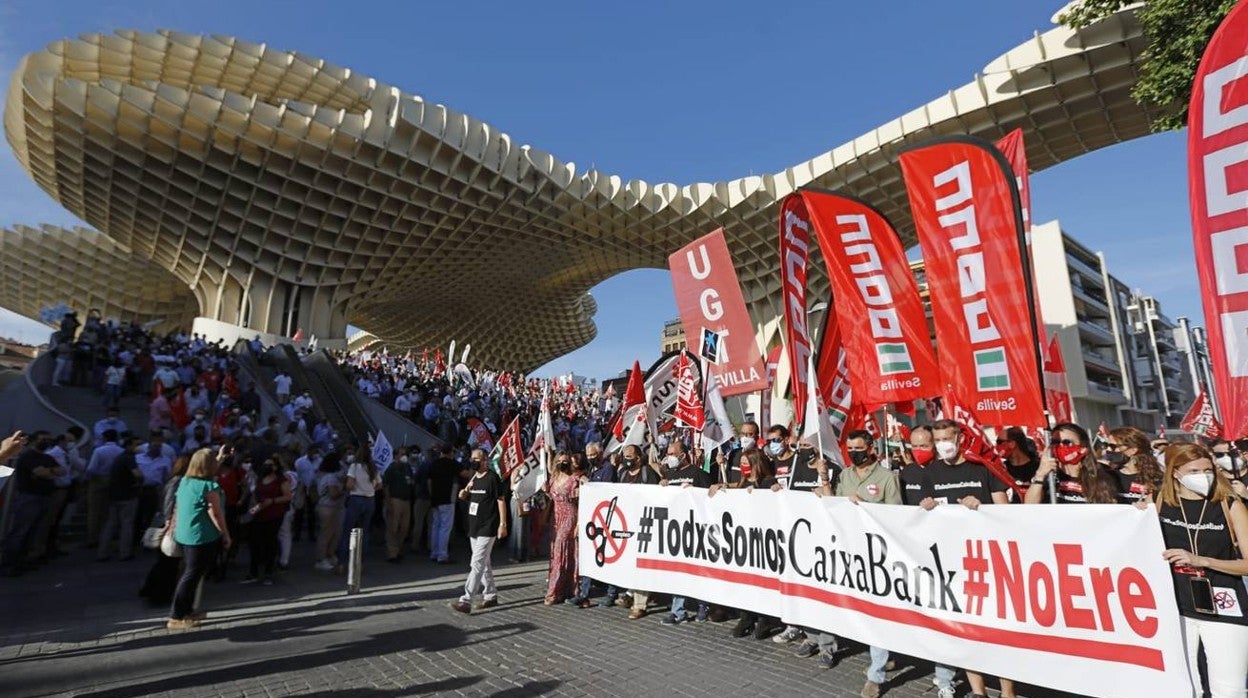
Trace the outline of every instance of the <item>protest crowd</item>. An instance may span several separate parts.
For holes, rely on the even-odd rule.
[[[344,574],[355,528],[394,565],[410,554],[448,565],[453,548],[470,551],[464,591],[450,606],[462,614],[499,605],[491,553],[504,540],[512,561],[547,558],[546,606],[618,609],[634,622],[660,613],[659,624],[730,623],[732,638],[791,644],[794,656],[832,670],[847,649],[836,627],[801,627],[761,612],[747,596],[721,595],[749,608],[731,608],[670,589],[622,589],[580,566],[585,539],[606,540],[607,523],[581,520],[582,489],[689,488],[689,497],[739,497],[727,490],[782,491],[779,508],[822,498],[825,509],[863,504],[933,519],[983,510],[1033,513],[1053,505],[1099,504],[1109,515],[1154,510],[1148,529],[1173,582],[1174,599],[1156,599],[1182,623],[1158,654],[1183,650],[1195,693],[1243,697],[1248,680],[1248,440],[1227,441],[1203,386],[1182,441],[1102,422],[1093,433],[1076,422],[1067,390],[1049,377],[1065,373],[1037,308],[1025,238],[1026,164],[1019,130],[995,145],[972,139],[936,140],[899,154],[923,256],[935,341],[901,241],[879,211],[855,197],[801,188],[780,202],[784,342],[763,362],[731,263],[712,269],[711,259],[731,260],[722,231],[711,232],[671,256],[674,293],[692,349],[663,356],[645,375],[635,363],[621,395],[567,378],[548,379],[468,367],[467,352],[339,352],[332,357],[363,399],[378,401],[436,436],[434,449],[389,444],[380,432],[361,444],[342,439],[281,368],[261,387],[241,376],[237,355],[198,336],[153,334],[137,327],[66,316],[54,340],[55,383],[98,389],[102,416],[87,433],[13,435],[0,446],[0,457],[14,457],[16,493],[0,560],[0,573],[11,576],[61,555],[60,529],[81,510],[97,561],[129,561],[150,548],[140,593],[153,603],[171,606],[168,629],[192,629],[206,618],[199,602],[204,581],[272,585],[289,571],[293,546],[306,536],[316,562],[302,574]],[[815,344],[810,333],[805,284],[811,246],[823,252],[835,303]],[[974,666],[949,666],[932,657],[938,696],[952,698],[961,672],[972,696],[986,696],[990,679],[1006,698],[1016,695],[1012,676],[987,677]],[[862,697],[877,698],[897,663],[888,647],[871,646]],[[1228,437],[1248,434],[1248,412],[1220,385]],[[125,424],[117,405],[127,395],[142,395],[148,406],[147,424]],[[724,397],[759,393],[760,412],[729,419]],[[933,619],[942,641],[970,647],[966,624]],[[281,411],[262,418],[260,391],[272,394]],[[787,386],[773,373],[783,347],[789,364]],[[769,405],[777,395],[791,395],[792,414]],[[720,568],[681,573],[719,582]],[[976,205],[1010,213],[975,219]],[[856,597],[831,595],[820,611]],[[1073,509],[1046,509],[1054,522]],[[1097,608],[1108,633],[1114,615]],[[1106,590],[1107,576],[1093,575],[1091,584]],[[259,361],[265,349],[256,340],[249,350]],[[1155,557],[1148,571],[1166,577]],[[910,607],[911,619],[932,620]]]

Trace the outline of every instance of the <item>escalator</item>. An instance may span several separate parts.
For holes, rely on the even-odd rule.
[[[287,370],[297,388],[309,388],[315,404],[323,413],[340,436],[354,440],[361,444],[368,444],[374,429],[371,421],[359,403],[360,397],[342,374],[336,363],[323,350],[300,358],[291,345],[281,345],[269,351],[282,353],[284,361],[278,365]]]
[[[277,416],[280,422],[285,424],[281,406],[273,390],[273,380],[275,373],[272,367],[262,365],[251,349],[249,341],[239,339],[233,350],[233,357],[243,379],[253,385],[261,403],[260,425],[264,425],[271,416]],[[311,441],[307,434],[300,434],[301,445],[305,448],[310,445]],[[265,355],[266,363],[272,363],[269,356]]]
[[[440,446],[441,442],[438,438],[402,415],[378,401],[361,394],[344,374],[343,369],[324,350],[302,357],[304,367],[314,380],[319,376],[335,396],[340,396],[339,405],[348,407],[352,412],[358,412],[369,433],[383,433],[394,448],[405,447],[417,448],[423,451]]]

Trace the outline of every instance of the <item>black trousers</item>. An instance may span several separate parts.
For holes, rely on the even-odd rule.
[[[194,610],[194,604],[199,587],[204,577],[215,561],[222,545],[221,539],[209,543],[195,546],[183,546],[185,566],[175,589],[171,614],[171,618],[181,620],[189,616]]]
[[[274,520],[254,520],[249,524],[250,576],[255,577],[272,575],[279,550],[278,541],[278,533],[283,519],[279,518]]]

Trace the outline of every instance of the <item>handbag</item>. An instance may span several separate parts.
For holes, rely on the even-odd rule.
[[[168,530],[161,539],[159,547],[162,553],[166,556],[172,558],[179,558],[183,556],[182,546],[174,538],[172,529]]]
[[[151,525],[144,531],[141,541],[142,546],[147,549],[156,549],[160,548],[166,523],[162,514],[152,521]]]

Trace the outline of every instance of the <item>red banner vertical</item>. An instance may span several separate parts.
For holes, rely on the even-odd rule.
[[[1201,288],[1215,392],[1226,436],[1234,439],[1248,435],[1248,195],[1248,80],[1243,79],[1248,73],[1248,3],[1238,3],[1223,21],[1206,48],[1194,79],[1188,118],[1189,190],[1196,263]]]
[[[775,346],[768,354],[765,367],[766,373],[766,388],[761,392],[759,422],[763,430],[769,429],[772,424],[771,417],[771,409],[775,382],[782,346]]]
[[[942,380],[951,387],[956,397],[986,423],[1031,426],[1045,426],[1039,347],[1033,326],[1029,274],[1022,247],[1021,216],[1016,184],[1008,163],[992,145],[966,136],[936,140],[902,152],[900,160],[924,261],[939,350]]]
[[[928,333],[924,309],[902,245],[890,222],[876,209],[862,201],[839,193],[804,190],[798,193],[804,201],[826,265],[837,307],[834,314],[840,329],[855,390],[854,398],[870,411],[890,402],[907,401],[940,394],[939,374]]]
[[[727,396],[756,391],[765,386],[761,355],[722,229],[717,229],[670,255],[669,260],[676,302],[689,347],[708,362],[709,372],[716,374],[722,395]]]
[[[835,319],[835,304],[830,299],[820,335],[820,343],[816,366],[817,381],[827,410],[828,420],[834,430],[834,437],[840,439],[844,435],[854,403],[847,358],[838,323]]]
[[[1006,158],[1014,175],[1018,191],[1026,244],[1025,245],[1026,258],[1030,267],[1033,292],[1033,296],[1036,300],[1035,312],[1037,341],[1042,351],[1048,346],[1047,333],[1038,299],[1039,297],[1032,245],[1031,230],[1032,226],[1029,172],[1022,129],[1016,128],[997,142],[996,146]],[[1048,405],[1049,409],[1053,409],[1053,405]],[[1057,417],[1058,422],[1064,421]]]
[[[1212,439],[1220,438],[1222,434],[1222,428],[1214,413],[1206,392],[1202,389],[1199,393],[1197,398],[1181,422],[1181,427],[1185,430],[1204,437]]]
[[[798,194],[791,194],[782,201],[779,218],[779,252],[783,313],[785,321],[785,342],[789,363],[795,424],[803,423],[807,397],[807,372],[812,352],[812,344],[808,323],[806,295],[811,234],[811,222],[803,198]]]
[[[1054,335],[1049,341],[1046,348],[1044,359],[1044,376],[1046,396],[1046,404],[1052,416],[1056,423],[1074,422],[1075,420],[1065,367],[1058,336]]]

